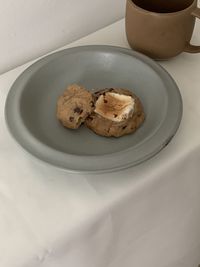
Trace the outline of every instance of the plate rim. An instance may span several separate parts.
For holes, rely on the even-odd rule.
[[[9,131],[14,140],[30,155],[39,160],[57,168],[65,170],[69,172],[78,173],[100,173],[117,171],[131,167],[139,164],[151,158],[163,149],[171,140],[176,133],[179,127],[182,118],[183,108],[183,104],[181,95],[178,87],[176,83],[170,74],[161,66],[156,62],[150,58],[138,52],[125,48],[116,46],[104,45],[87,45],[85,46],[80,46],[69,48],[59,51],[50,54],[38,60],[32,64],[22,72],[14,82],[9,91],[6,100],[5,109],[4,111],[6,124]],[[64,166],[56,163],[52,159],[41,158],[41,155],[37,155],[33,153],[27,148],[27,144],[24,145],[20,140],[20,136],[16,136],[15,130],[12,129],[15,128],[11,126],[9,116],[10,116],[11,108],[9,111],[10,102],[12,103],[13,99],[12,95],[16,95],[15,89],[23,80],[28,81],[30,77],[34,74],[34,71],[37,71],[53,59],[59,56],[81,51],[88,51],[88,49],[94,51],[119,52],[138,59],[152,68],[159,74],[158,71],[166,77],[168,81],[172,85],[179,103],[179,108],[176,121],[173,126],[172,133],[164,139],[162,143],[158,146],[151,152],[139,159],[120,166],[115,166],[104,168],[98,169],[78,168],[70,168],[70,166]],[[92,156],[84,155],[79,156],[77,155],[73,155],[59,151],[59,154],[67,155],[75,159],[85,159],[89,160],[100,159],[109,159],[109,157],[117,154],[118,153],[120,154],[124,151],[109,154]],[[54,148],[49,147],[43,143],[39,140],[32,136],[34,142],[41,143],[42,147],[50,151],[56,151]],[[19,127],[25,128],[23,129],[26,133],[27,128],[23,124]]]

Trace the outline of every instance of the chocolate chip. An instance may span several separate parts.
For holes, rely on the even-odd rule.
[[[91,106],[91,107],[95,107],[95,106],[93,101],[90,102]]]
[[[103,92],[103,96],[107,95],[106,94],[106,92]]]
[[[77,106],[74,110],[74,113],[82,114],[83,110],[78,107]]]
[[[109,102],[105,99],[104,98],[104,103],[108,103]]]
[[[125,126],[122,128],[123,130],[127,128],[127,126]]]
[[[75,117],[69,117],[70,122],[73,122],[74,118]]]
[[[92,121],[93,119],[93,117],[89,116],[88,119]]]
[[[116,114],[114,114],[115,119],[118,115]]]

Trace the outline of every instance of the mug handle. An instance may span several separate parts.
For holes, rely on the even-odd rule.
[[[188,43],[185,48],[184,50],[185,52],[194,53],[199,53],[200,51],[200,46],[193,45],[189,43]],[[192,13],[191,15],[200,19],[200,8],[196,8]]]

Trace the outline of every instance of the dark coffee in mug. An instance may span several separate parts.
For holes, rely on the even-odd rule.
[[[153,12],[162,13],[166,13],[177,12],[183,10],[188,7],[193,3],[193,0],[153,0],[133,0],[131,1],[137,5],[137,6],[149,11]]]

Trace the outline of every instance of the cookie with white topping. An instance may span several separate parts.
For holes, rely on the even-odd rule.
[[[142,104],[139,98],[134,94],[130,91],[126,89],[116,88],[108,88],[94,93],[94,102],[95,107],[93,112],[88,117],[85,122],[85,125],[97,134],[103,136],[112,137],[118,137],[132,133],[136,131],[140,127],[144,120],[145,116]]]

